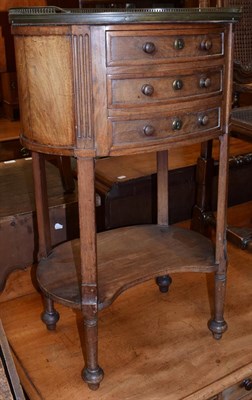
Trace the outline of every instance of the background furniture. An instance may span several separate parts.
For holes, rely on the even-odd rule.
[[[242,17],[235,29],[234,54],[234,74],[233,91],[234,101],[231,116],[231,127],[230,132],[232,136],[251,142],[252,136],[252,106],[248,106],[252,101],[252,31],[251,27],[252,17],[252,5],[251,1],[245,0],[222,0],[223,6],[241,6],[243,11]],[[209,142],[202,147],[201,156],[198,161],[198,182],[197,205],[194,209],[192,221],[192,229],[207,234],[215,224],[215,218],[213,214],[214,206],[212,202],[212,189],[214,161],[212,157],[212,142]],[[228,239],[237,244],[240,248],[245,249],[252,250],[252,231],[251,227],[240,227],[228,226]],[[252,159],[251,154],[239,157],[231,162],[243,165],[251,163]]]
[[[1,256],[0,263],[0,293],[4,289],[8,276],[17,269],[25,269],[37,261],[38,247],[38,237],[36,219],[34,193],[33,187],[32,164],[31,159],[20,159],[8,163],[0,162],[0,252]],[[50,232],[53,245],[78,237],[79,232],[78,221],[78,213],[77,192],[64,193],[61,178],[58,168],[47,161],[46,165],[48,188],[48,197],[50,221]]]
[[[0,115],[11,120],[15,120],[19,119],[18,96],[17,89],[15,59],[13,39],[10,30],[10,25],[8,21],[8,9],[15,7],[22,7],[34,5],[35,6],[45,6],[48,2],[45,0],[1,0],[0,5],[0,64],[3,62],[4,66],[1,70],[1,64],[0,67]]]
[[[226,266],[225,231],[225,219],[227,184],[227,120],[231,106],[232,24],[237,14],[230,9],[190,10],[190,21],[187,10],[165,12],[151,11],[103,13],[61,12],[52,9],[11,11],[10,15],[15,42],[20,98],[22,102],[22,143],[33,152],[34,179],[40,246],[40,259],[37,272],[38,282],[45,296],[46,306],[43,319],[49,329],[54,329],[59,316],[54,307],[54,301],[81,310],[83,315],[86,364],[82,376],[91,389],[97,389],[103,377],[103,372],[98,363],[98,312],[111,304],[121,292],[139,283],[155,277],[168,281],[170,272],[215,272],[215,309],[209,327],[218,340],[227,327],[223,314]],[[220,164],[216,240],[216,252],[211,241],[196,233],[168,225],[168,189],[167,150],[171,147],[205,141],[214,138],[220,138]],[[118,156],[157,151],[157,225],[141,225],[103,232],[97,235],[95,226],[94,161],[95,157]],[[76,155],[78,168],[80,239],[51,248],[44,165],[44,157],[39,154]],[[26,58],[25,69],[22,59],[25,48]],[[62,57],[70,62],[61,63]]]

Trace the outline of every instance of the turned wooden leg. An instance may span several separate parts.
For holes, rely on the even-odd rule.
[[[208,324],[209,329],[212,331],[214,338],[218,340],[221,339],[222,335],[227,329],[227,324],[223,317],[224,309],[224,305],[226,286],[226,274],[218,275],[216,272],[215,277],[215,308],[214,315],[213,319],[210,320]]]
[[[158,206],[157,213],[157,221],[159,225],[168,226],[169,224],[169,215],[168,208],[169,210],[168,193],[168,151],[161,151],[157,153],[157,202]],[[156,278],[156,282],[159,287],[160,292],[167,293],[172,280],[169,275],[163,275],[165,276],[160,276]]]
[[[56,328],[56,324],[58,321],[60,317],[58,312],[55,309],[53,300],[46,296],[44,296],[45,305],[45,309],[41,316],[42,321],[46,324],[48,330],[55,330]]]
[[[227,324],[224,319],[224,309],[226,286],[227,258],[226,228],[227,195],[227,180],[226,178],[228,174],[228,135],[223,135],[220,139],[219,173],[218,180],[218,188],[219,192],[217,208],[216,243],[216,264],[218,265],[218,269],[215,273],[215,307],[213,319],[209,321],[208,325],[210,330],[211,330],[215,339],[220,339],[222,335],[227,329]]]
[[[88,319],[84,317],[84,332],[85,338],[86,364],[82,372],[82,376],[83,380],[87,383],[89,388],[92,390],[97,390],[104,376],[103,370],[99,367],[98,362],[98,324],[97,317],[92,319]]]
[[[96,237],[95,210],[95,190],[94,159],[77,158],[78,168],[78,182],[79,204],[80,235],[81,267],[81,273],[82,309],[84,324],[85,356],[85,366],[82,373],[82,378],[88,385],[91,390],[97,390],[104,375],[103,371],[98,364],[98,275],[97,270]]]
[[[50,224],[49,211],[47,189],[46,175],[45,164],[45,155],[34,152],[32,154],[34,183],[35,197],[37,220],[39,243],[38,261],[42,259],[47,257],[50,253],[52,248],[51,241]],[[44,295],[45,309],[41,316],[42,321],[46,324],[48,330],[56,330],[56,324],[59,319],[59,314],[54,308],[54,303],[48,296]]]
[[[163,275],[165,276],[160,276],[156,278],[156,282],[159,287],[160,292],[163,293],[167,293],[172,282],[172,278],[168,275]]]

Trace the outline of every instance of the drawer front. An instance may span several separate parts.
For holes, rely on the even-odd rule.
[[[122,75],[117,77],[113,75],[108,77],[108,104],[110,108],[113,108],[126,106],[128,107],[143,106],[147,104],[166,103],[172,100],[176,101],[184,98],[187,100],[191,97],[195,98],[201,96],[212,94],[219,94],[222,90],[222,70],[205,70],[191,73],[158,77],[150,77],[128,78]]]
[[[154,116],[147,119],[112,121],[112,127],[113,145],[126,145],[132,143],[142,143],[166,139],[171,139],[184,136],[202,134],[210,129],[215,129],[220,127],[220,110],[217,106],[216,108],[201,111],[193,113],[187,113],[179,112],[175,115],[169,116],[162,116],[158,118]]]
[[[183,32],[173,34],[169,31],[164,31],[150,31],[142,32],[138,31],[130,32],[114,32],[108,31],[106,38],[106,50],[107,66],[115,66],[141,64],[145,65],[147,61],[150,64],[165,63],[169,62],[180,61],[184,59],[204,58],[214,56],[222,56],[224,52],[224,35],[222,32],[197,34],[186,34]]]
[[[247,378],[242,382],[238,383],[226,389],[222,392],[222,395],[221,400],[251,400],[252,398],[252,376]],[[245,386],[246,386],[250,390],[246,390]],[[243,383],[247,383],[247,385],[243,385],[245,384]]]

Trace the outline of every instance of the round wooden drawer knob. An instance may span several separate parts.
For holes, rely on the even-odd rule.
[[[151,54],[155,52],[156,48],[154,43],[150,42],[146,42],[143,46],[143,51],[148,54]]]
[[[204,39],[201,43],[200,45],[200,49],[202,50],[206,50],[207,51],[211,49],[212,47],[212,41],[208,39]]]
[[[172,129],[178,131],[176,130],[180,130],[182,127],[182,120],[178,118],[175,118],[172,122]]]
[[[177,79],[173,81],[173,89],[176,90],[181,90],[183,87],[183,81],[179,79]]]
[[[245,389],[245,390],[249,391],[252,390],[252,380],[248,378],[246,379],[244,379],[243,383],[242,381],[242,385]]]
[[[209,88],[211,85],[211,79],[209,78],[201,78],[199,83],[201,88]]]
[[[203,126],[206,126],[207,125],[209,121],[209,117],[206,115],[201,115],[198,119],[199,124]]]
[[[155,132],[155,128],[151,125],[146,125],[143,129],[144,134],[147,136],[152,136]]]
[[[185,46],[185,43],[183,39],[181,38],[177,38],[179,39],[175,39],[174,44],[174,49],[178,50],[182,50]]]
[[[154,90],[153,86],[148,84],[146,84],[142,86],[141,90],[143,94],[147,96],[151,96],[153,94]]]

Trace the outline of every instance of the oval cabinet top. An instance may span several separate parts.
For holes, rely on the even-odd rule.
[[[84,24],[98,24],[149,23],[165,23],[170,22],[174,23],[178,22],[198,22],[229,21],[233,22],[237,20],[241,12],[240,8],[218,8],[214,7],[206,8],[143,8],[113,9],[107,8],[65,9],[52,6],[50,7],[37,7],[15,8],[9,10],[9,20],[11,24],[18,25],[57,24],[61,25]]]

